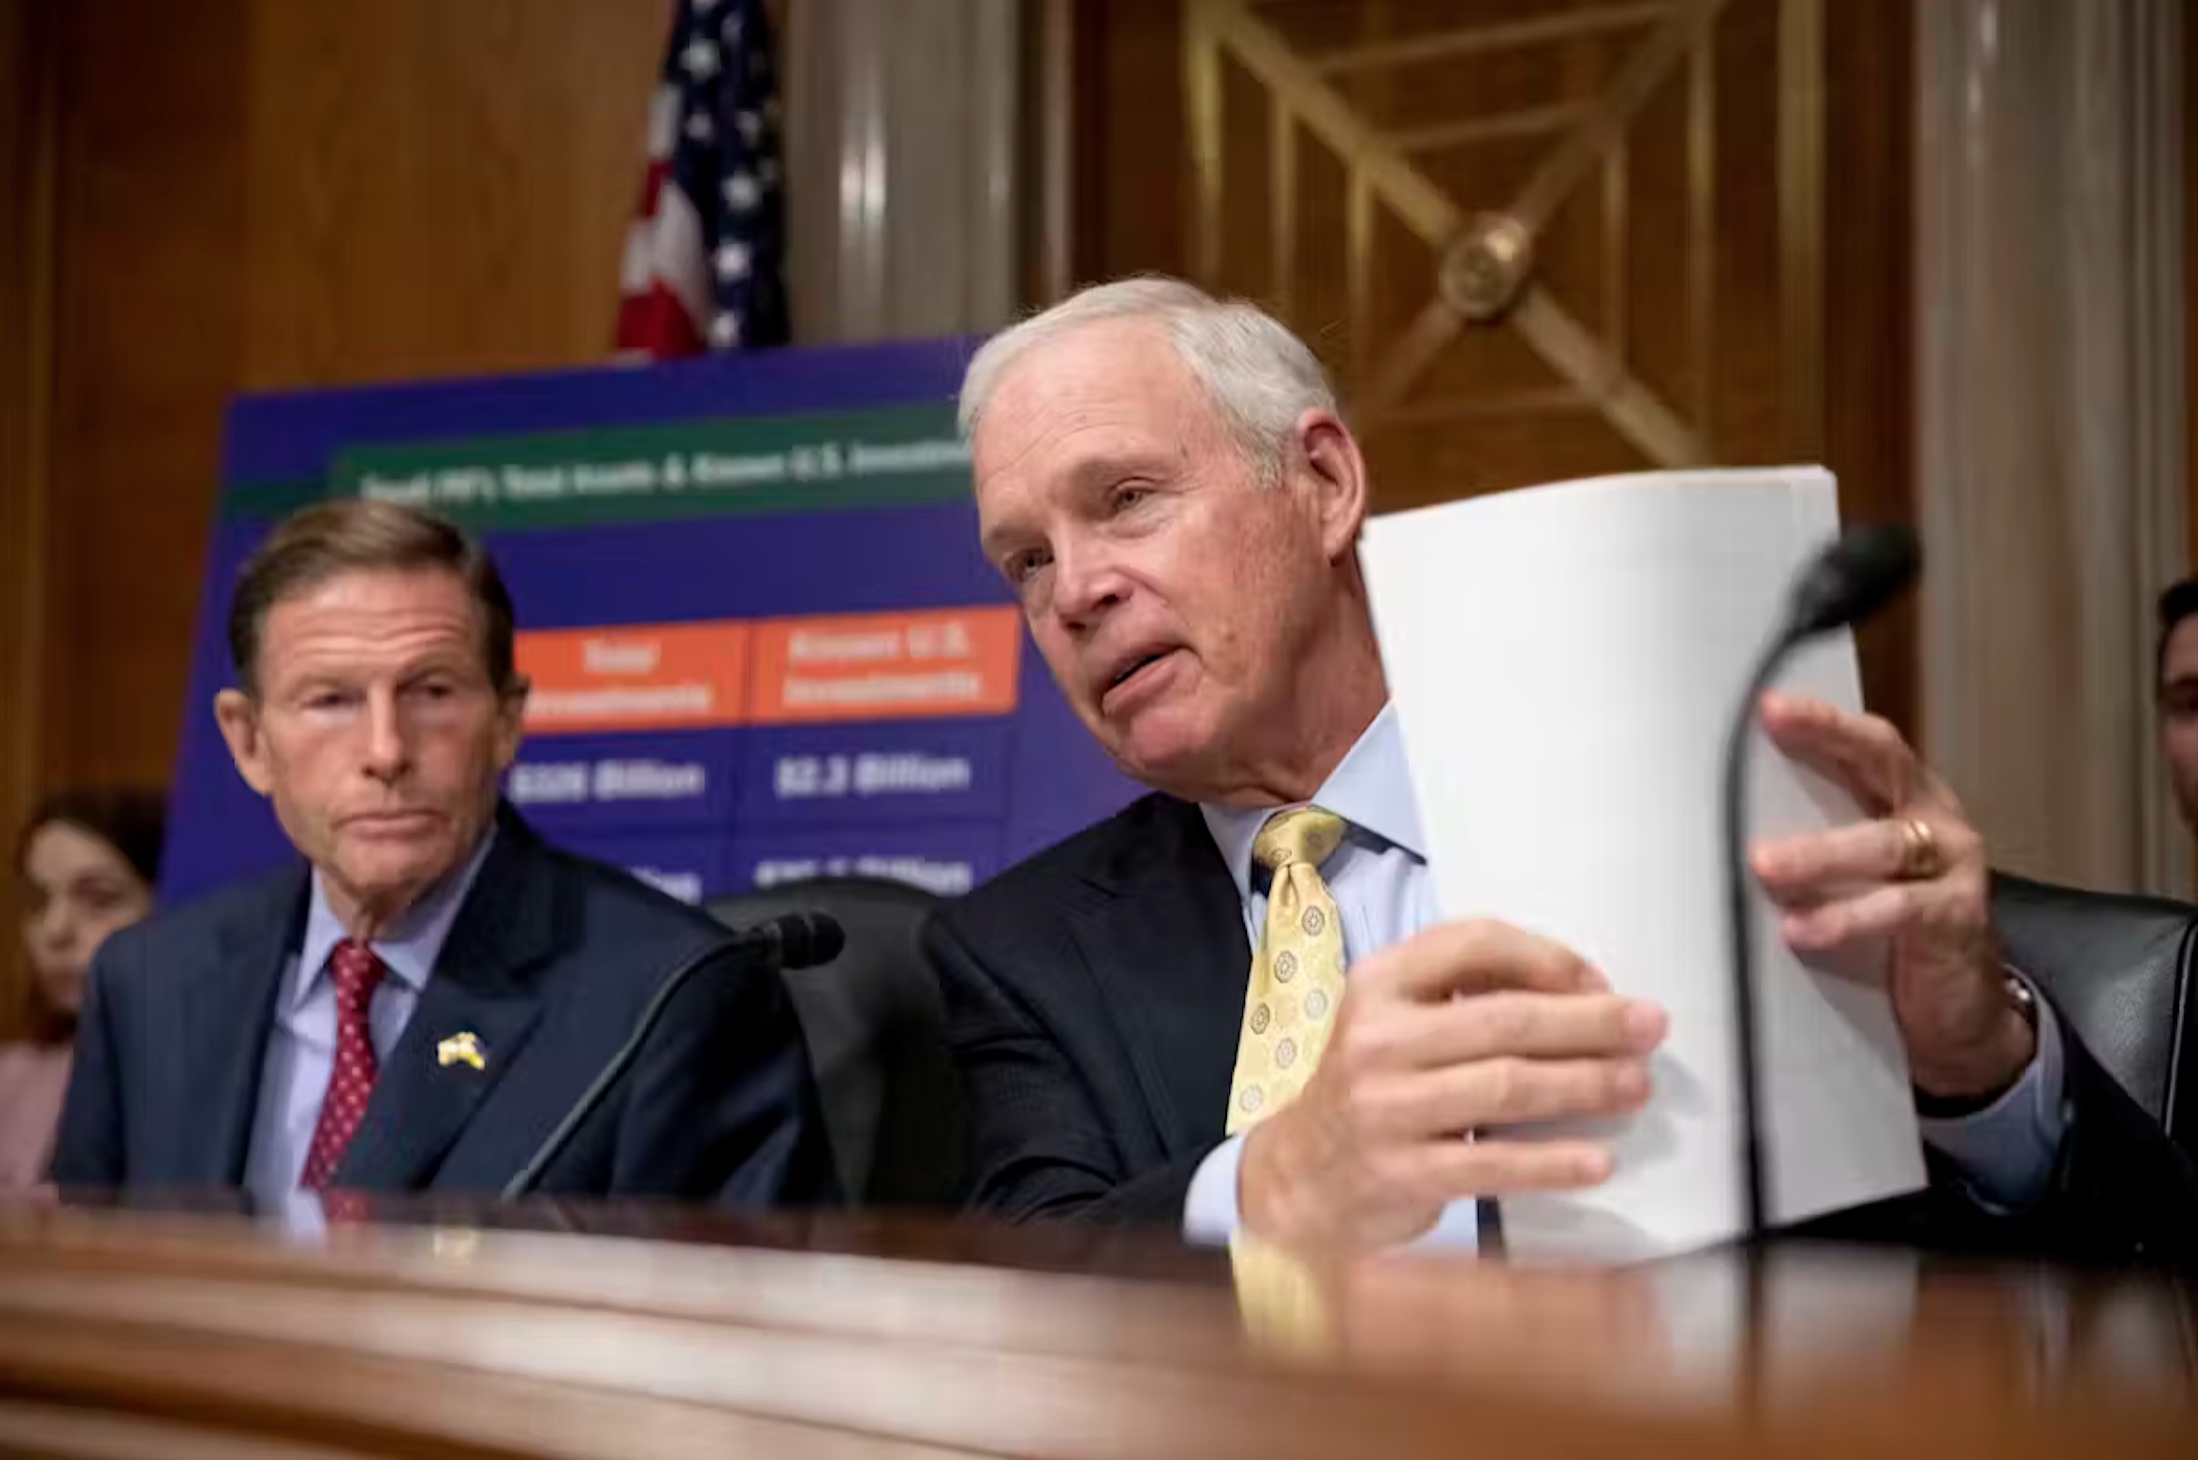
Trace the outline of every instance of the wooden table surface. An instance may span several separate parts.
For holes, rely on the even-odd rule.
[[[1715,1254],[1625,1270],[1546,1269],[1408,1256],[1306,1268],[1311,1319],[1282,1331],[1241,1320],[1227,1257],[1152,1237],[1064,1229],[1007,1231],[926,1219],[756,1218],[634,1206],[385,1204],[326,1223],[255,1222],[208,1202],[196,1210],[22,1204],[0,1208],[0,1453],[62,1457],[599,1457],[949,1455],[1285,1457],[1344,1454],[1918,1457],[2198,1455],[2198,1307],[2188,1286],[2158,1277],[1947,1263],[1911,1253],[1807,1247]]]

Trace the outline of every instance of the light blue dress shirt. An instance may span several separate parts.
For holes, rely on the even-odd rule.
[[[1349,823],[1345,839],[1321,870],[1339,909],[1347,967],[1369,952],[1410,937],[1440,920],[1394,706],[1384,707],[1312,800]],[[2041,1000],[2038,1055],[2017,1085],[1984,1111],[1957,1120],[1921,1120],[1924,1138],[1955,1162],[1975,1194],[1990,1206],[2017,1207],[2035,1198],[2048,1178],[2066,1125],[2062,1111],[2063,1063],[2058,1022]],[[1207,827],[1236,885],[1250,942],[1256,949],[1262,936],[1267,900],[1265,873],[1254,883],[1252,846],[1263,824],[1282,808],[1201,807]],[[1192,1241],[1225,1242],[1238,1226],[1237,1186],[1242,1134],[1226,1140],[1199,1165],[1188,1188],[1184,1232]],[[1478,1232],[1474,1202],[1454,1202],[1424,1241],[1447,1246],[1473,1246]]]
[[[321,873],[315,870],[302,947],[284,969],[264,1058],[256,1116],[247,1157],[246,1186],[261,1211],[278,1213],[292,1206],[334,1065],[337,1030],[337,998],[327,967],[336,945],[349,935],[327,902]],[[370,1037],[378,1062],[386,1061],[407,1026],[460,910],[494,842],[493,828],[463,867],[434,888],[369,946],[390,971],[373,994],[368,1014]]]

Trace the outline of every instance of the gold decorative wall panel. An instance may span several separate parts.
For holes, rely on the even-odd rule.
[[[1383,508],[1589,473],[1710,463],[1813,459],[1823,454],[1824,19],[1821,0],[1669,0],[1665,3],[1533,3],[1529,0],[1186,0],[1182,57],[1192,160],[1191,267],[1205,283],[1267,301],[1325,354],[1374,459]]]

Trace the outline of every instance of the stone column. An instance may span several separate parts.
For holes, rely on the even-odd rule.
[[[797,343],[823,343],[987,331],[1010,320],[1019,302],[1021,41],[1017,0],[800,0],[787,8],[789,271]]]

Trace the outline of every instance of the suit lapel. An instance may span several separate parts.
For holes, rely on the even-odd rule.
[[[1069,910],[1069,925],[1106,1008],[1120,1024],[1132,1066],[1171,1155],[1210,1145],[1222,1136],[1251,955],[1235,886],[1194,806],[1170,798],[1155,802],[1160,825],[1141,837],[1137,831],[1086,879],[1099,896]]]
[[[171,1177],[178,1186],[234,1187],[243,1181],[279,984],[299,942],[307,903],[309,872],[303,863],[268,883],[263,900],[253,900],[215,941],[213,966],[193,976],[176,978],[169,986],[180,1007],[177,1023],[181,1056],[176,1066],[186,1085],[171,1094],[178,1168]]]
[[[522,824],[507,814],[397,1046],[384,1063],[363,1119],[332,1181],[337,1188],[403,1190],[423,1188],[493,1086],[510,1067],[541,1013],[542,993],[529,976],[560,944],[556,922],[558,868]],[[470,1045],[480,1062],[441,1055],[447,1041],[455,1049]]]

